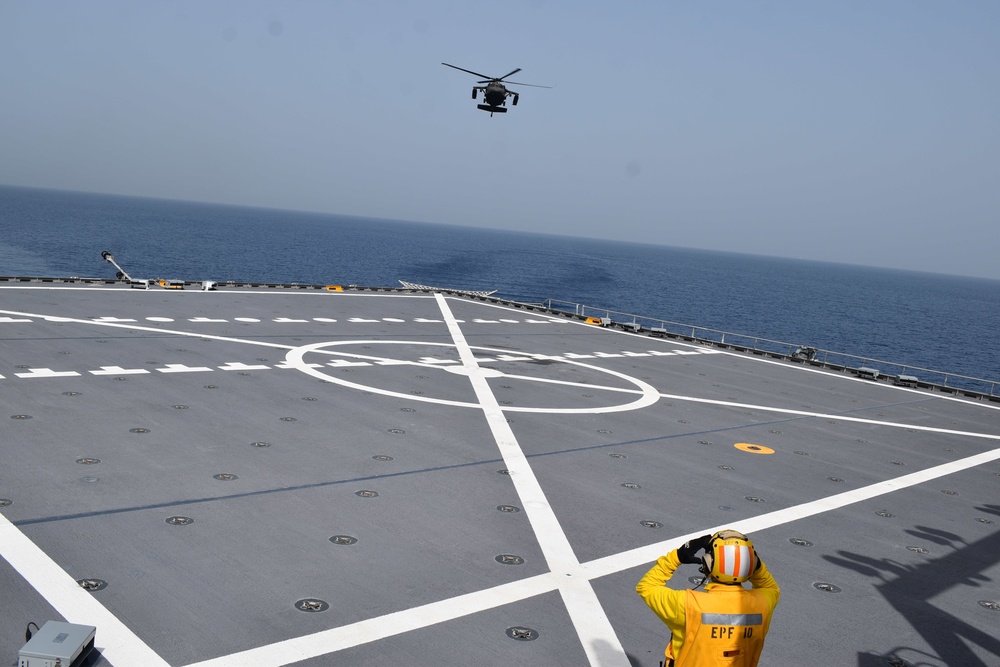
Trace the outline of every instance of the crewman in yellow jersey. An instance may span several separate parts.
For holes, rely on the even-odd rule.
[[[772,615],[780,596],[779,586],[756,554],[753,544],[745,535],[734,530],[724,530],[691,541],[659,558],[637,584],[636,591],[671,631],[671,639],[666,648],[666,667],[755,667],[758,663]],[[700,571],[709,580],[704,591],[671,589],[665,585],[682,563],[701,564]],[[752,589],[743,588],[744,581],[749,581]]]

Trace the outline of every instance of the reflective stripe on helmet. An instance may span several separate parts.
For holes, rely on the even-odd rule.
[[[729,577],[733,577],[742,580],[748,579],[752,571],[753,561],[753,557],[752,553],[748,547],[744,545],[723,545],[719,552],[719,565],[718,569],[721,574]]]

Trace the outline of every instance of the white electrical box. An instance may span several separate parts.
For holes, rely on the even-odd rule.
[[[87,655],[94,647],[96,627],[55,621],[47,621],[20,650],[18,658],[18,667],[75,667],[83,662]]]

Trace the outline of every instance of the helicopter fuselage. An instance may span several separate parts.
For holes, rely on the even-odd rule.
[[[504,85],[498,82],[492,82],[482,88],[486,104],[493,106],[504,106],[507,96],[511,94]]]

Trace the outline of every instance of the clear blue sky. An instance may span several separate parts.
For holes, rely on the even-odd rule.
[[[73,1],[0,0],[0,184],[173,198],[574,235],[1000,278],[1000,3],[903,0],[748,2],[427,1]],[[522,67],[514,80],[557,87],[522,88],[519,106],[491,118],[470,97],[476,77],[441,66],[442,61],[495,76]]]

